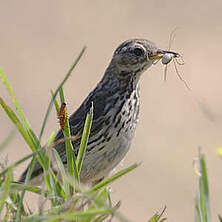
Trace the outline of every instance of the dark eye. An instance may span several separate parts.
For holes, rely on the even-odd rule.
[[[135,48],[133,51],[133,53],[137,56],[142,56],[144,54],[144,50],[141,48]]]

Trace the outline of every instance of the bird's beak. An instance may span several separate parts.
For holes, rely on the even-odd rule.
[[[149,60],[150,59],[154,61],[157,60],[162,59],[163,56],[168,53],[171,54],[175,55],[174,56],[174,57],[178,57],[181,56],[177,53],[172,51],[168,51],[159,49],[154,52],[153,53],[153,54],[149,56]]]

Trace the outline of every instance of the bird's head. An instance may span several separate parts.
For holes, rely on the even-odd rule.
[[[112,68],[115,68],[115,72],[117,76],[121,78],[134,77],[139,77],[141,73],[145,71],[148,68],[157,60],[161,59],[166,51],[160,49],[152,42],[148,40],[142,39],[131,39],[122,43],[115,51],[110,65],[111,65]]]

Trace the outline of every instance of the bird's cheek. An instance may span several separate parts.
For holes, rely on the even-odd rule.
[[[145,62],[147,63],[144,64],[144,71],[153,65],[153,61],[149,60]]]

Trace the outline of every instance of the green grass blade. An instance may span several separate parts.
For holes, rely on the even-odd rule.
[[[65,103],[65,99],[63,89],[63,87],[61,87],[59,91],[60,98],[60,102],[61,104]]]
[[[46,152],[46,156],[44,164],[45,166],[44,165],[44,170],[47,171],[49,170],[51,166],[50,165],[50,159],[52,155],[52,148],[55,136],[56,136],[55,132],[52,132],[48,140],[47,144],[45,148]]]
[[[27,191],[37,194],[43,194],[43,196],[47,196],[48,194],[48,192],[44,191],[41,189],[37,187],[24,185],[25,184],[15,183],[11,183],[10,186],[10,191],[22,191],[24,189]]]
[[[62,179],[65,192],[65,197],[66,201],[70,200],[72,196],[71,192],[70,191],[69,181],[68,180],[65,168],[64,167],[63,163],[58,153],[54,148],[53,151],[54,152],[55,158],[57,162],[58,168],[59,168]]]
[[[65,193],[57,178],[52,170],[51,169],[47,171],[44,171],[44,180],[48,195],[47,199],[49,199],[50,200],[53,207],[58,206],[56,205],[60,204],[60,199],[65,199]]]
[[[16,215],[16,222],[22,221],[21,220],[21,216],[23,204],[23,201],[26,190],[24,186],[20,197],[20,199],[18,205],[18,209]],[[31,174],[32,174],[36,159],[34,155],[33,157],[30,165],[26,176],[25,183],[24,185],[28,184],[29,180],[30,182]]]
[[[201,194],[200,199],[202,215],[204,216],[206,222],[210,222],[210,216],[209,199],[209,193],[208,182],[206,166],[204,155],[201,155],[200,158],[201,171],[200,186],[200,190]]]
[[[198,200],[199,201],[196,197],[196,199],[195,202],[196,200],[195,205],[195,222],[201,222],[204,220],[201,220],[200,209],[198,204],[199,204]]]
[[[65,119],[65,123],[63,131],[64,136],[65,140],[66,149],[67,163],[68,171],[71,176],[75,178],[76,182],[80,183],[79,182],[79,173],[77,168],[75,155],[74,153],[74,149],[72,143],[73,142],[69,139],[66,138],[71,138],[71,134],[70,130],[69,121],[67,117],[67,112],[65,108],[65,114],[66,118]],[[65,104],[65,101],[63,89],[61,86],[60,91],[60,98],[61,104]]]
[[[54,105],[56,109],[57,114],[58,113],[60,109],[57,99],[55,97],[54,101]],[[51,89],[51,93],[52,97],[54,97],[54,93]]]
[[[21,159],[12,164],[6,168],[1,172],[0,173],[0,178],[10,170],[19,165],[25,161],[29,159],[35,155],[45,150],[43,149],[45,148],[40,148],[40,149],[28,155],[27,155]]]
[[[92,124],[93,116],[93,103],[88,114],[87,115],[85,122],[84,128],[82,136],[79,150],[76,163],[77,165],[78,172],[80,173],[82,165],[85,155],[86,150],[89,137]]]
[[[104,180],[94,186],[88,191],[86,192],[89,193],[95,192],[97,191],[108,186],[108,185],[117,180],[117,179],[130,172],[139,166],[140,165],[136,163],[127,168],[122,170],[119,172]]]
[[[8,196],[10,188],[10,184],[12,179],[12,169],[10,169],[7,173],[4,181],[1,188],[0,199],[0,216],[3,209],[5,201],[5,200]]]
[[[28,133],[25,128],[20,121],[12,109],[8,106],[6,104],[0,96],[0,104],[10,119],[14,124],[17,128],[25,140],[27,144],[28,144],[33,151],[35,150],[35,145],[31,139]]]
[[[51,188],[52,189],[48,191],[52,193],[50,194],[54,196],[54,197],[58,197],[64,199],[65,199],[65,193],[62,187],[59,182],[57,177],[51,169],[50,168],[49,175]],[[57,201],[55,198],[55,200],[53,199],[54,204],[57,205]]]
[[[197,203],[196,202],[197,217],[197,221],[204,222],[210,222],[211,220],[210,212],[209,195],[209,188],[208,184],[207,171],[205,159],[204,155],[200,153],[199,155],[200,167],[199,185]]]
[[[33,139],[27,131],[25,127],[22,124],[14,112],[10,107],[6,105],[2,98],[0,96],[0,104],[10,119],[14,124],[20,133],[23,137],[26,142],[32,150],[32,151],[36,151],[36,145],[34,140],[33,142]],[[39,163],[43,166],[44,161],[44,157],[43,153],[39,152],[38,159]]]
[[[24,127],[28,133],[31,139],[36,146],[36,148],[37,150],[38,140],[36,136],[32,130],[30,125],[23,112],[19,103],[11,86],[6,76],[0,68],[0,77],[4,85],[8,91],[12,99],[14,105],[17,111],[18,115],[20,118]]]
[[[45,162],[44,171],[44,181],[49,194],[54,197],[64,198],[65,198],[64,191],[58,180],[58,179],[51,167],[51,160],[55,161],[54,160],[51,146],[54,141],[55,134],[52,134],[49,139],[48,142],[48,148],[46,148],[47,154],[48,152],[47,158],[48,156],[47,162]],[[53,206],[54,206],[58,204],[58,200],[57,202],[56,198],[52,198],[50,199]]]
[[[47,185],[48,191],[51,195],[58,197],[65,198],[65,193],[62,187],[59,182],[57,177],[51,168],[51,163],[50,165],[51,159],[52,157],[54,162],[54,150],[51,146],[53,145],[54,139],[56,135],[55,133],[52,133],[49,139],[47,144],[48,148],[46,149],[48,153],[47,157],[48,156],[49,157],[48,160],[47,166],[44,172],[45,178],[45,184]],[[57,200],[52,199],[51,202],[55,205],[57,205]]]
[[[99,208],[101,209],[96,209],[84,211],[74,212],[66,212],[62,214],[58,215],[48,215],[34,216],[26,217],[28,218],[24,219],[24,222],[30,222],[44,220],[48,222],[54,222],[63,220],[70,221],[74,221],[77,219],[83,218],[91,216],[95,216],[103,214],[106,214],[112,212],[112,209],[106,208]]]
[[[63,87],[63,86],[67,80],[70,76],[73,70],[76,66],[80,60],[86,49],[86,47],[83,47],[83,48],[80,53],[79,55],[72,65],[62,82],[61,82],[55,91],[55,92],[50,102],[48,107],[43,121],[42,126],[39,137],[39,141],[41,141],[42,135],[43,135],[46,124],[47,121],[53,105],[55,99],[61,87]]]
[[[167,218],[162,218],[163,215],[166,209],[166,206],[165,206],[161,213],[157,213],[152,216],[148,221],[149,222],[162,222],[167,220]]]
[[[66,147],[67,163],[68,171],[71,176],[75,178],[78,183],[79,181],[79,173],[77,168],[76,163],[74,152],[73,146],[71,140],[72,139],[66,139],[65,142]],[[70,128],[68,119],[67,118],[65,125],[63,133],[65,138],[71,138]]]
[[[1,68],[0,71],[0,77],[4,85],[8,91],[12,99],[14,105],[23,123],[26,128],[26,129],[30,129],[31,128],[30,125],[27,120],[23,112],[22,111],[22,110],[16,97],[14,91],[13,91],[11,86],[8,80],[2,70]]]

